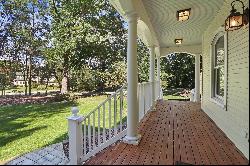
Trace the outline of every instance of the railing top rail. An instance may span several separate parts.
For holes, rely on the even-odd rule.
[[[89,113],[85,116],[83,117],[83,121],[84,120],[89,117],[89,116],[103,105],[113,97],[119,93],[121,93],[119,92],[126,88],[127,84],[128,83],[125,84],[119,89],[112,94],[100,104]]]

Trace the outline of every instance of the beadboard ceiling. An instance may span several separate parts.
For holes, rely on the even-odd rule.
[[[145,8],[150,21],[153,27],[156,36],[160,46],[164,48],[176,46],[174,42],[175,38],[182,38],[183,42],[182,46],[196,45],[201,44],[203,31],[207,28],[210,22],[215,16],[219,11],[221,6],[223,6],[224,0],[142,0],[143,4]],[[186,9],[191,7],[191,14],[189,20],[182,22],[177,21],[176,16],[176,12],[179,10]]]

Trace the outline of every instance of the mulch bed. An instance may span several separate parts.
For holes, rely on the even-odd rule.
[[[54,97],[55,96],[23,96],[19,95],[17,96],[10,96],[0,97],[0,106],[11,105],[28,104],[39,104],[46,103],[52,101],[53,101]]]

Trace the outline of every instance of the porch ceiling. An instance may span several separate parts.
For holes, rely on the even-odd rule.
[[[169,0],[110,0],[111,3],[122,16],[127,20],[126,13],[133,12],[137,12],[139,17],[138,26],[138,36],[143,40],[146,45],[154,45],[158,47],[159,54],[163,56],[170,52],[181,52],[200,53],[201,49],[202,35],[212,20],[216,15],[224,4],[225,0]],[[177,21],[176,16],[176,12],[179,10],[186,9],[187,8],[191,8],[191,14],[189,20],[182,22]],[[183,38],[183,44],[177,47],[173,41],[177,38]]]
[[[224,0],[210,0],[208,1],[200,0],[147,0],[142,0],[143,3],[148,15],[152,25],[153,25],[156,36],[159,42],[160,47],[171,47],[176,46],[174,42],[175,38],[183,38],[183,46],[193,45],[197,45],[201,44],[202,38],[203,33],[219,10],[222,5],[223,7]],[[182,22],[177,21],[176,16],[176,12],[179,10],[186,9],[191,7],[191,12],[189,20]]]

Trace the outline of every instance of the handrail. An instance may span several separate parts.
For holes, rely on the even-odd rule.
[[[125,136],[126,130],[126,126],[123,125],[123,119],[126,114],[124,106],[124,91],[128,84],[124,84],[121,88],[117,90],[85,116],[84,116],[82,121],[83,123],[83,136],[84,140],[83,145],[83,153],[82,160],[84,161],[104,148],[110,145],[121,138]]]
[[[125,84],[119,89],[112,94],[100,104],[98,106],[85,116],[84,115],[83,120],[85,120],[87,118],[94,112],[98,109],[104,104],[108,101],[118,93],[125,88],[126,88],[127,84],[128,83]]]

